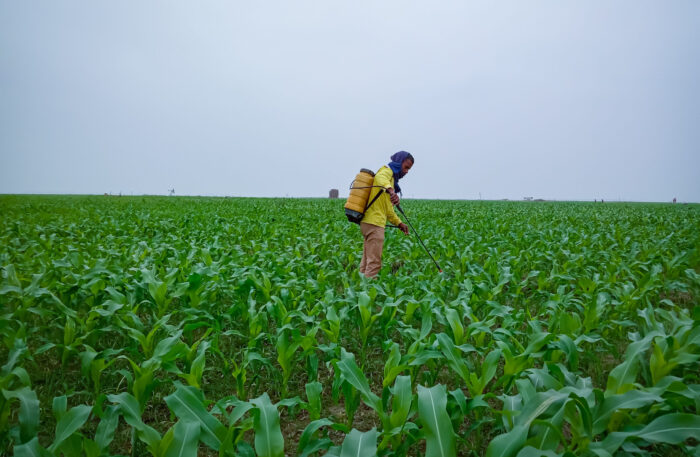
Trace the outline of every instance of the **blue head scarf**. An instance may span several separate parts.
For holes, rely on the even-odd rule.
[[[403,162],[407,159],[414,161],[413,156],[409,153],[405,151],[399,151],[390,157],[391,162],[389,162],[388,166],[393,171],[394,183],[394,188],[397,193],[401,193],[401,189],[398,182],[405,174],[402,170],[402,166]]]

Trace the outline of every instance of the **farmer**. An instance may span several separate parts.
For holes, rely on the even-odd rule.
[[[369,278],[375,277],[381,269],[381,262],[384,239],[385,226],[388,219],[392,224],[396,225],[407,236],[409,232],[408,227],[401,221],[394,211],[392,205],[398,205],[400,200],[398,194],[402,192],[397,182],[410,170],[414,163],[414,159],[412,155],[404,150],[392,155],[389,164],[380,168],[375,175],[373,185],[379,187],[372,187],[368,201],[373,201],[378,192],[383,192],[366,212],[360,224],[361,231],[364,239],[363,254],[359,272]]]

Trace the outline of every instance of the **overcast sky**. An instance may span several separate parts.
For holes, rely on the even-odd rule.
[[[417,158],[414,168],[401,182],[406,197],[456,199],[520,199],[524,197],[585,200],[700,201],[700,0],[464,1],[363,0],[359,1],[28,1],[0,0],[0,193],[83,193],[164,194],[173,187],[177,195],[324,196],[335,186],[346,197],[349,183],[361,167],[377,169],[397,150],[407,150]]]

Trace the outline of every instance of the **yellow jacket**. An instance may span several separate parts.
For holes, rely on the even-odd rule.
[[[376,187],[372,187],[368,202],[372,201],[378,192],[382,191],[383,193],[370,207],[363,216],[362,222],[381,227],[385,227],[387,219],[394,225],[398,225],[403,222],[396,214],[391,203],[389,194],[381,189]],[[375,175],[373,185],[380,186],[385,189],[389,188],[393,188],[394,184],[393,171],[388,167],[383,165]]]

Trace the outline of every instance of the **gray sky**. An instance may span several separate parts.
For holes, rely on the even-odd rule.
[[[323,196],[334,186],[346,197],[348,186],[360,167],[378,169],[394,151],[407,150],[417,158],[414,168],[401,182],[406,197],[471,199],[534,198],[663,201],[700,201],[700,2],[696,0],[544,1],[278,1],[0,1],[0,193],[85,193],[164,194],[173,187],[178,195]]]

